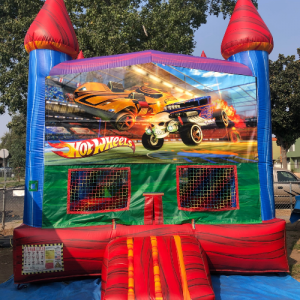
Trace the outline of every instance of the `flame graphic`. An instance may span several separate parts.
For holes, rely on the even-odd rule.
[[[235,108],[234,110],[233,106],[229,106],[227,102],[225,100],[221,99],[215,99],[217,100],[212,100],[212,104],[215,110],[218,109],[223,109],[226,113],[228,117],[235,125],[235,127],[240,128],[245,128],[246,126],[246,125],[243,119],[237,114]]]

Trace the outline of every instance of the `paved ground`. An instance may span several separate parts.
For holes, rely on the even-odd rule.
[[[286,209],[282,210],[276,210],[276,217],[280,218],[285,219],[287,223],[286,228],[286,234],[287,252],[291,275],[300,282],[300,221],[297,222],[293,224],[290,223],[289,220],[291,212],[290,209]]]
[[[10,277],[13,273],[12,251],[12,248],[0,248],[0,283],[4,282],[10,278]]]
[[[287,236],[287,251],[291,274],[294,278],[300,281],[300,220],[294,224],[290,224],[288,220],[290,216],[290,210],[276,210],[276,217],[284,219],[287,221],[287,226],[286,230]],[[1,247],[1,241],[4,237],[0,234],[0,284],[10,278],[13,273],[12,247],[5,248]],[[12,229],[7,229],[5,232],[6,236],[12,235]],[[6,239],[6,244],[9,244],[9,237],[7,241]]]

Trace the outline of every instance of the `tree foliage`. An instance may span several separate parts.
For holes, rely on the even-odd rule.
[[[222,14],[224,19],[232,14],[233,11],[237,1],[235,0],[210,0],[208,1],[209,5],[209,13],[214,15],[219,16],[219,14]],[[258,0],[251,0],[255,7],[257,8],[258,6]]]
[[[43,1],[39,0],[0,0],[0,55],[0,114],[3,114],[6,107],[11,112],[19,111],[26,114],[26,108],[28,72],[28,62],[29,58],[24,46],[24,41],[25,35],[34,18],[43,4]]]
[[[201,25],[206,23],[208,13],[218,16],[221,14],[225,17],[232,13],[236,0],[139,0],[65,0],[66,5],[75,29],[80,47],[84,52],[85,57],[108,55],[152,49],[168,52],[191,54],[195,46],[194,33]],[[44,3],[44,0],[0,0],[0,46],[0,115],[7,109],[10,113],[19,112],[26,115],[26,108],[28,73],[28,61],[29,57],[24,48],[23,42],[27,30]],[[256,6],[258,0],[252,0]]]
[[[286,158],[286,151],[295,143],[296,139],[300,138],[300,119],[299,115],[300,109],[300,60],[296,60],[294,55],[286,57],[280,53],[277,61],[270,61],[270,84],[271,96],[272,118],[272,130],[277,139],[277,144],[283,148],[282,158],[285,169],[287,165]],[[297,51],[300,58],[300,47]]]

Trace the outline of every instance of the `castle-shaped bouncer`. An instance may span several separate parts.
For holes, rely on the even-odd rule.
[[[273,190],[270,105],[268,57],[273,48],[273,37],[250,0],[238,0],[223,40],[221,49],[224,60],[161,52],[152,50],[85,59],[79,49],[75,33],[64,4],[63,0],[47,0],[27,32],[24,44],[30,56],[28,98],[26,160],[26,191],[24,211],[24,224],[14,230],[14,277],[16,283],[56,280],[86,276],[102,276],[102,299],[215,299],[209,272],[247,273],[288,272],[285,241],[285,221],[276,219]]]

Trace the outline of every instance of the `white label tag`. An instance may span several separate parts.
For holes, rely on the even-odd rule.
[[[23,253],[22,274],[24,275],[29,274],[49,272],[55,272],[64,271],[63,258],[63,244],[45,244],[43,245],[23,245],[23,250],[22,248]]]

